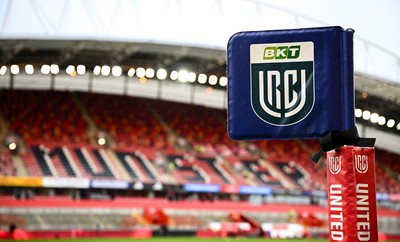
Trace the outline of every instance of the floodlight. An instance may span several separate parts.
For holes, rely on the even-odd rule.
[[[196,81],[196,77],[197,77],[195,73],[193,72],[189,72],[188,75],[188,79],[187,80],[192,83]]]
[[[2,66],[0,69],[0,75],[4,75],[6,73],[7,69],[7,67],[6,66]]]
[[[103,76],[107,76],[109,75],[111,71],[111,67],[107,65],[103,65],[101,68],[101,73]]]
[[[386,121],[386,118],[383,116],[379,116],[378,120],[378,124],[381,125],[385,125]]]
[[[210,85],[216,85],[218,80],[217,76],[213,75],[211,75],[210,74],[209,79],[208,81]]]
[[[379,118],[379,115],[376,113],[372,113],[370,117],[370,121],[373,123],[377,123]]]
[[[186,82],[188,79],[188,71],[184,70],[180,70],[182,71],[179,71],[178,76],[178,81],[182,82]]]
[[[59,66],[56,64],[52,64],[50,67],[50,72],[53,74],[58,74],[59,72]]]
[[[144,68],[143,67],[139,67],[138,69],[137,67],[136,73],[137,77],[141,78],[145,77],[146,72]]]
[[[392,119],[389,119],[387,122],[387,127],[391,128],[394,127],[395,123],[396,122]]]
[[[154,69],[150,68],[147,68],[145,72],[145,76],[148,78],[153,78],[155,75],[155,73]]]
[[[178,79],[178,75],[179,75],[177,71],[175,70],[171,72],[170,77],[171,80],[177,80]]]
[[[17,149],[17,144],[14,142],[12,142],[8,144],[8,149],[11,151],[13,151]]]
[[[84,75],[86,72],[86,67],[83,65],[78,65],[76,69],[77,69],[77,73],[80,75]]]
[[[95,75],[99,75],[101,71],[101,67],[99,66],[95,66],[93,70],[93,74]]]
[[[106,144],[106,139],[104,137],[100,137],[99,139],[98,137],[98,143],[101,147],[102,146]]]
[[[45,64],[43,65],[42,65],[41,69],[41,73],[45,75],[49,74],[50,72],[50,66],[46,64]]]
[[[355,117],[359,118],[362,117],[362,110],[358,108],[356,109],[355,110]]]
[[[66,72],[68,75],[72,75],[75,70],[75,66],[71,65],[70,65],[66,68]]]
[[[34,73],[34,69],[33,65],[29,64],[28,64],[26,65],[25,66],[25,70],[26,74],[30,75]]]
[[[365,110],[364,112],[363,110],[362,117],[364,120],[369,120],[371,117],[371,112],[367,110]]]
[[[10,68],[11,73],[14,75],[15,75],[19,74],[19,66],[17,65],[12,65]]]
[[[134,68],[130,68],[128,71],[128,73],[127,73],[129,77],[133,77],[135,73],[135,69]]]
[[[121,76],[122,72],[122,68],[119,66],[113,66],[112,69],[112,75],[116,77],[117,77]]]
[[[166,79],[167,75],[167,71],[164,69],[158,69],[157,71],[157,75],[156,73],[158,79],[162,80]]]
[[[228,81],[227,77],[223,76],[221,78],[220,76],[219,83],[220,85],[224,87],[227,86]]]
[[[205,74],[199,74],[198,77],[198,82],[201,84],[205,84],[207,81],[207,75]]]

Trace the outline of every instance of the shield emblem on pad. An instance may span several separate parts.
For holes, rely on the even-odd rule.
[[[250,45],[251,76],[250,80],[251,90],[251,102],[253,110],[260,119],[272,125],[281,126],[285,126],[295,124],[306,118],[313,108],[315,100],[314,89],[314,55],[312,42],[296,42],[294,43],[254,44]]]

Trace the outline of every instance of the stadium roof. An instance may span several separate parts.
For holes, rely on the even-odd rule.
[[[287,5],[281,4],[277,5],[270,1],[232,0],[227,1],[221,0],[188,1],[174,0],[141,1],[73,0],[55,1],[47,0],[0,1],[0,66],[23,65],[30,64],[38,68],[45,64],[57,64],[62,71],[70,65],[85,65],[90,72],[96,66],[108,65],[122,67],[123,72],[127,72],[130,67],[141,67],[164,68],[170,71],[184,69],[197,73],[204,73],[208,75],[224,76],[226,72],[226,44],[230,36],[238,31],[311,27],[327,25],[337,25],[337,22],[326,22],[297,12]],[[398,53],[359,36],[356,28],[355,47],[356,93],[356,107],[385,117],[386,121],[393,118],[397,125],[400,121],[400,60]],[[360,118],[359,122],[396,134],[400,132],[394,128],[389,128],[385,125],[379,126]],[[369,3],[356,1],[356,8]],[[351,16],[356,9],[347,9]],[[342,11],[342,17],[346,18],[346,11]],[[343,5],[343,1],[338,1],[339,7]]]
[[[8,1],[0,1],[0,39],[20,40],[24,39],[69,40],[91,40],[167,44],[181,46],[192,46],[212,49],[225,50],[228,40],[234,33],[242,31],[315,27],[334,25],[355,29],[355,65],[356,71],[400,84],[400,45],[400,37],[396,23],[400,22],[400,17],[397,12],[400,5],[396,0],[372,1],[355,0],[351,1],[340,0],[322,3],[314,0],[302,1],[284,0],[280,1],[262,0],[204,0],[200,1],[170,0],[154,0],[150,1],[132,0],[119,1],[101,0],[62,0],[58,1],[44,0],[30,0]]]

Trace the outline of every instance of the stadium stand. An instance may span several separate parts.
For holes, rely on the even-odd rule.
[[[149,100],[149,102],[170,128],[177,136],[177,138],[183,138],[183,144],[180,145],[184,147],[187,145],[198,152],[213,155],[219,154],[224,155],[237,154],[240,147],[227,136],[226,129],[226,113],[221,110],[210,109],[202,106],[196,106],[195,109],[192,105],[180,103],[176,103],[171,106],[169,102]]]
[[[137,98],[118,96],[111,96],[95,94],[80,93],[78,96],[80,100],[99,130],[107,131],[114,141],[115,147],[125,147],[150,146],[159,149],[164,149],[168,148],[168,143],[163,137],[167,137],[167,133],[162,124],[152,113],[145,101]]]
[[[87,140],[86,133],[86,124],[73,100],[71,93],[65,92],[26,91],[12,90],[1,90],[1,109],[4,117],[10,125],[10,129],[17,132],[28,143],[39,140],[57,142],[79,142]]]
[[[20,149],[14,154],[3,146],[0,150],[0,169],[3,186],[9,177],[20,179],[52,178],[89,179],[88,186],[100,185],[89,190],[82,187],[81,179],[76,189],[63,189],[65,184],[47,188],[27,187],[18,189],[14,186],[1,188],[0,201],[2,206],[10,206],[9,210],[0,212],[2,229],[12,221],[20,227],[31,230],[65,230],[75,226],[85,230],[121,230],[145,225],[154,230],[157,226],[140,222],[141,209],[153,207],[168,209],[166,213],[171,220],[169,226],[171,230],[203,230],[211,221],[226,221],[229,217],[228,211],[241,211],[256,221],[287,222],[289,209],[304,210],[316,213],[319,218],[326,221],[326,215],[324,211],[325,169],[322,161],[316,165],[309,160],[309,155],[319,147],[316,140],[261,141],[233,142],[226,134],[226,112],[200,106],[129,97],[76,92],[0,90],[1,98],[0,104],[1,118],[7,124],[6,133],[16,135]],[[400,192],[398,155],[376,149],[377,192],[389,196]],[[381,202],[379,222],[380,230],[389,233],[400,230],[397,212],[387,208],[387,202]],[[181,190],[187,184],[219,185],[220,191],[199,192]],[[268,195],[259,197],[249,194],[237,194],[239,186],[268,188]],[[108,139],[104,146],[97,142],[99,132]],[[91,209],[77,211],[76,207],[86,207]],[[315,227],[313,233],[326,231]],[[161,184],[161,188],[155,188],[154,184]],[[72,180],[65,180],[71,185]],[[319,192],[323,195],[312,195]]]
[[[341,23],[344,28],[355,29],[354,48],[347,42],[344,49],[355,52],[345,61],[349,66],[348,78],[354,66],[354,84],[355,116],[361,136],[377,138],[375,153],[376,194],[378,205],[379,240],[400,241],[400,163],[399,142],[400,72],[399,49],[394,45],[396,25],[391,15],[398,16],[390,3],[337,2],[323,5],[326,9],[311,3],[275,1],[158,1],[87,1],[4,1],[0,3],[0,240],[50,239],[92,237],[118,237],[147,238],[153,235],[174,235],[291,237],[295,230],[291,225],[302,228],[301,237],[328,237],[328,208],[326,161],[323,157],[317,165],[310,161],[310,154],[320,149],[319,140],[232,141],[227,134],[227,114],[225,109],[232,101],[231,83],[233,66],[229,62],[232,36],[226,49],[229,36],[244,31],[303,28]],[[294,97],[300,87],[293,76],[286,76],[280,85],[275,75],[276,101],[278,107],[278,95],[284,93]],[[317,51],[311,55],[316,64],[321,62]],[[276,54],[277,59],[286,57],[284,52]],[[339,66],[326,59],[335,70]],[[315,80],[319,79],[317,64],[315,71]],[[270,230],[281,231],[280,235],[273,235]],[[369,203],[364,195],[359,202]],[[316,86],[316,94],[322,90]]]
[[[154,174],[159,170],[165,173],[171,171],[169,166],[173,166],[175,177],[179,182],[195,181],[222,184],[257,184],[285,186],[286,182],[280,179],[289,180],[295,187],[303,189],[324,189],[324,170],[309,161],[309,154],[316,148],[316,141],[258,141],[243,145],[228,139],[226,132],[226,117],[222,111],[185,104],[118,96],[84,93],[29,91],[13,91],[2,91],[1,111],[5,120],[10,124],[9,131],[17,133],[28,147],[27,152],[21,152],[21,157],[24,162],[24,167],[30,176],[89,177],[106,177],[121,179],[123,173],[125,177],[146,182],[157,180]],[[397,192],[399,188],[398,177],[394,177],[399,170],[398,161],[400,156],[377,149],[377,170],[378,192]],[[106,151],[107,147],[101,147],[96,144],[95,136],[90,135],[91,128],[103,131],[110,134],[113,154],[110,158]],[[9,153],[2,151],[2,174],[9,171],[15,176],[17,171],[11,161]],[[134,152],[143,148],[146,154],[160,152],[167,155],[162,168],[156,164],[154,154],[146,159]],[[254,153],[255,160],[247,160]],[[180,172],[193,174],[189,175],[176,174]],[[257,157],[264,158],[260,162]],[[172,137],[168,140],[162,137]]]
[[[10,152],[5,152],[0,155],[0,175],[3,176],[15,176],[16,174],[16,169],[12,161]]]

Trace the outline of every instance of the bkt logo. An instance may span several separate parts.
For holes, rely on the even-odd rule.
[[[314,91],[314,51],[312,42],[299,42],[295,43],[283,43],[283,45],[271,44],[254,44],[250,46],[251,74],[251,98],[252,108],[259,118],[272,125],[281,126],[291,125],[299,122],[309,115],[314,105],[315,98]]]
[[[302,48],[298,45],[294,46],[276,46],[278,47],[273,46],[265,47],[264,52],[263,58],[264,60],[281,59],[295,59],[299,57],[300,53],[300,48]]]

